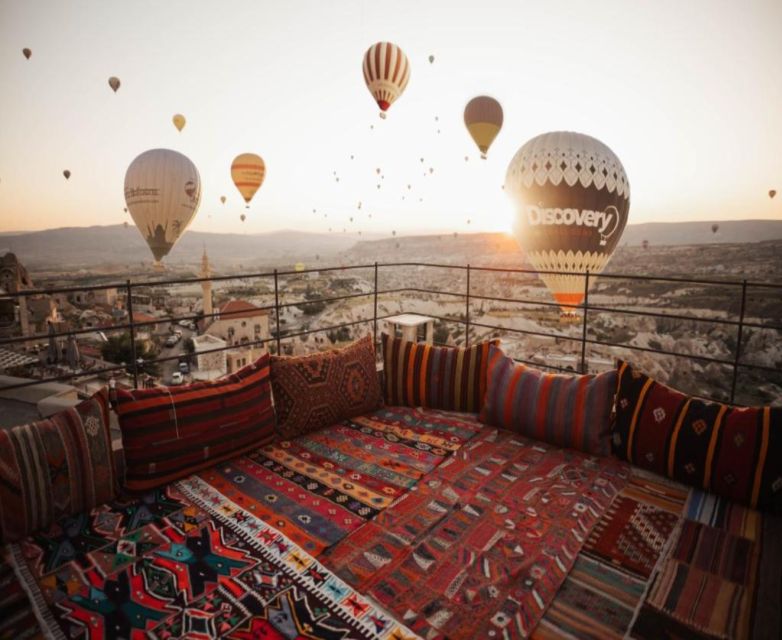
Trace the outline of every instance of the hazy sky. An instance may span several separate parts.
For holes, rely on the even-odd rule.
[[[782,4],[779,0],[636,0],[464,2],[421,0],[382,3],[370,0],[209,2],[0,0],[0,231],[131,221],[124,212],[123,183],[127,164],[147,148],[168,147],[187,154],[199,169],[203,183],[201,207],[191,228],[212,231],[328,230],[508,230],[512,206],[501,187],[509,159],[526,140],[548,130],[569,129],[593,135],[611,147],[623,162],[631,184],[630,222],[782,217],[782,196],[770,201],[767,190],[782,187]],[[360,73],[363,51],[377,40],[390,40],[402,46],[412,64],[410,86],[382,121]],[[486,161],[481,160],[461,120],[465,102],[481,92],[494,96],[503,104],[506,122]],[[260,153],[267,163],[267,177],[242,225],[243,202],[229,178],[232,157],[245,150]],[[180,135],[170,121],[177,111],[189,121]],[[123,81],[116,95],[106,82],[114,74]],[[33,49],[31,60],[23,58],[22,47]]]

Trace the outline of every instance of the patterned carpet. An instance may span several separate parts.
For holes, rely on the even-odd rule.
[[[627,466],[609,458],[592,458],[577,452],[546,446],[506,432],[487,429],[429,475],[421,484],[357,531],[321,556],[321,560],[346,582],[392,612],[412,630],[425,638],[525,638],[537,623],[563,581],[592,528],[626,480]]]
[[[394,407],[381,409],[375,412],[293,440],[267,446],[251,454],[201,473],[200,477],[228,498],[277,529],[314,556],[343,538],[379,513],[479,431],[483,427],[474,416],[438,411]]]

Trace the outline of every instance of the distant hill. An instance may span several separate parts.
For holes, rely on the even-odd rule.
[[[340,254],[348,258],[370,259],[377,246],[374,241],[384,237],[387,243],[396,243],[403,238],[390,239],[387,235],[365,234],[359,243],[355,235],[316,233],[301,231],[281,231],[262,234],[229,234],[188,231],[165,260],[170,266],[197,264],[205,245],[213,264],[223,266],[284,264],[299,260],[310,261],[317,255],[326,262]],[[29,269],[45,269],[54,267],[81,268],[150,262],[150,253],[144,241],[133,226],[113,225],[109,226],[70,227],[31,232],[0,234],[0,252],[13,251]],[[711,231],[712,222],[651,223],[628,225],[620,245],[637,246],[647,239],[651,246],[668,246],[725,243],[746,243],[782,239],[782,221],[762,220],[718,221],[719,229],[716,234]],[[450,252],[458,245],[468,257],[472,247],[484,253],[487,241],[501,251],[515,251],[514,243],[503,233],[460,234],[447,245]],[[442,241],[452,234],[405,236],[402,248],[409,258],[427,259],[437,257]]]

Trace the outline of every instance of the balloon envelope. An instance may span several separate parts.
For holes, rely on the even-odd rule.
[[[225,196],[221,196],[220,199],[221,203],[224,204],[225,204],[226,201],[226,197]]]
[[[199,206],[201,193],[201,183],[197,167],[185,156],[175,151],[166,149],[152,149],[140,154],[128,167],[125,178],[125,199],[132,218],[148,245],[157,263],[168,254],[191,222]]]
[[[176,114],[172,117],[172,121],[177,130],[181,132],[186,124],[186,118],[181,114]]]
[[[25,48],[22,50],[25,58],[28,59],[31,57],[32,53],[31,49],[27,48]]]
[[[502,127],[503,121],[503,110],[498,101],[488,96],[478,96],[468,102],[464,111],[464,122],[471,136],[481,152],[481,157],[485,159],[490,146]]]
[[[769,198],[773,199],[775,196],[777,192],[777,191],[772,189],[768,191]]]
[[[714,225],[713,223],[711,227],[712,233],[716,234],[717,233],[719,229],[719,225],[715,223]]]
[[[120,80],[116,77],[110,77],[108,81],[109,85],[114,92],[116,93],[120,86]]]
[[[244,153],[237,156],[234,160],[231,167],[231,176],[234,183],[247,204],[249,203],[264,181],[266,171],[265,164],[262,158],[256,154],[250,153]]]
[[[296,272],[301,272],[305,270],[305,265],[303,262],[299,262],[295,264],[294,268]]]
[[[552,132],[537,136],[522,146],[511,161],[506,174],[506,189],[517,203],[514,231],[517,240],[533,267],[539,271],[554,271],[599,274],[609,260],[624,230],[628,218],[630,189],[623,166],[615,154],[599,140],[583,134],[568,132]],[[584,297],[585,280],[583,276],[540,273],[541,278],[566,313],[573,314],[572,305],[579,305]]]
[[[408,58],[398,46],[389,42],[378,42],[370,47],[365,53],[363,63],[363,72],[366,85],[381,110],[381,116],[385,118],[384,113],[391,105],[404,91],[409,81],[410,75],[410,64]]]
[[[64,170],[63,172],[63,176],[67,179],[66,180],[70,178],[71,174],[70,170]]]

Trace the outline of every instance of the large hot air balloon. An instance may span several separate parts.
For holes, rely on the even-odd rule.
[[[770,199],[773,199],[777,193],[777,191],[773,189],[771,190],[769,190],[768,194]]]
[[[71,171],[66,169],[66,170],[63,171],[63,175],[66,179],[67,180],[69,179],[71,175]]]
[[[233,181],[246,203],[248,208],[251,200],[264,181],[266,170],[264,160],[259,156],[252,153],[244,153],[237,156],[234,160],[231,167],[231,176]]]
[[[181,114],[175,114],[172,118],[172,122],[180,133],[186,124],[186,118]]]
[[[128,167],[125,178],[125,199],[132,218],[148,244],[155,260],[155,266],[160,269],[160,262],[170,251],[193,219],[200,203],[201,189],[200,177],[197,168],[187,157],[175,151],[166,149],[152,149],[140,154]]]
[[[119,78],[113,76],[108,79],[108,83],[112,90],[116,93],[119,88],[121,83],[120,82]]]
[[[23,48],[23,54],[25,58],[29,60],[32,54],[32,53],[31,49],[27,48]]]
[[[468,102],[464,111],[464,122],[471,136],[480,150],[482,159],[486,159],[486,155],[490,146],[502,127],[503,121],[503,110],[498,101],[488,96],[478,96]]]
[[[629,184],[623,166],[615,154],[599,140],[583,134],[568,132],[550,132],[535,137],[521,147],[510,162],[506,175],[507,192],[511,194],[518,205],[514,227],[515,237],[536,270],[599,274],[608,262],[625,228],[629,209]],[[585,277],[577,275],[560,275],[541,273],[540,276],[568,317],[574,315],[572,305],[578,305],[584,298]]]
[[[363,72],[365,81],[368,88],[381,110],[380,116],[385,119],[385,113],[390,106],[404,91],[408,83],[410,75],[410,64],[408,58],[398,46],[389,42],[378,42],[370,47],[365,53],[363,63]]]

